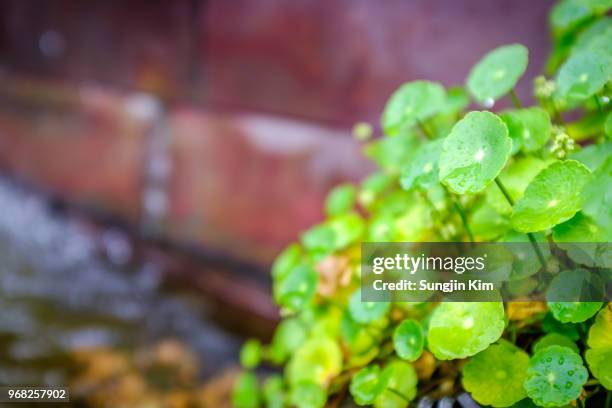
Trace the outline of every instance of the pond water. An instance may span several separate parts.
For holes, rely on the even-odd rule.
[[[198,359],[198,381],[208,378],[227,365],[235,364],[240,339],[210,323],[204,303],[192,296],[164,290],[161,267],[149,261],[134,259],[130,242],[120,230],[110,229],[92,233],[91,228],[52,209],[41,195],[19,186],[4,178],[0,178],[0,384],[66,385],[69,377],[69,357],[77,350],[101,348],[132,351],[148,347],[156,342],[173,339]]]

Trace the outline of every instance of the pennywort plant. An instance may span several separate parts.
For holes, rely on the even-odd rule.
[[[373,140],[368,125],[360,124],[354,129],[367,154],[380,168],[357,186],[345,183],[331,191],[324,205],[326,220],[310,229],[278,256],[272,268],[274,297],[284,316],[269,346],[253,340],[246,343],[240,356],[245,370],[236,383],[232,402],[237,408],[293,406],[303,408],[335,407],[350,398],[357,405],[404,408],[423,395],[438,397],[466,391],[480,404],[496,407],[610,406],[612,385],[612,305],[599,302],[503,302],[439,303],[362,302],[359,287],[360,241],[483,241],[532,242],[534,260],[554,276],[549,290],[564,290],[556,281],[581,283],[594,268],[609,267],[609,254],[588,259],[571,251],[561,260],[537,243],[610,242],[612,234],[612,19],[606,15],[612,4],[609,0],[561,0],[549,14],[554,44],[545,75],[533,80],[535,106],[525,106],[513,90],[528,66],[528,50],[520,44],[503,45],[484,56],[470,71],[464,87],[445,88],[439,83],[419,80],[402,85],[390,98],[381,116],[382,137]],[[261,363],[280,368],[277,375],[254,374]],[[513,108],[490,112],[501,98],[512,102]],[[529,276],[518,276],[516,285],[538,284]]]

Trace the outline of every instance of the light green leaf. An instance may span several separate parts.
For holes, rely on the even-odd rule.
[[[549,309],[555,318],[561,322],[566,323],[570,322],[575,323],[583,322],[593,316],[602,307],[602,302],[580,301],[585,299],[589,300],[599,297],[591,293],[596,293],[603,298],[603,284],[598,277],[583,269],[576,269],[578,270],[564,271],[556,275],[548,287],[546,293],[547,304]]]
[[[475,354],[485,349],[492,343],[498,340],[502,334],[505,326],[503,304],[499,302],[466,303],[462,302],[449,302],[438,305],[431,317],[428,333],[428,347],[435,357],[442,360],[464,358]]]
[[[287,310],[292,312],[300,310],[306,306],[315,295],[318,281],[318,275],[313,268],[306,264],[300,264],[291,270],[289,274],[281,280],[274,283],[274,297],[278,304]]]
[[[283,363],[296,350],[305,342],[307,335],[306,329],[298,319],[292,318],[287,318],[279,323],[275,331],[269,350],[272,361],[278,364]]]
[[[562,0],[553,7],[549,16],[549,23],[554,34],[558,36],[573,30],[582,22],[589,18],[592,13],[590,8],[583,4],[578,0]]]
[[[608,138],[612,138],[612,112],[611,112],[607,115],[604,127],[605,133],[608,137]]]
[[[356,187],[349,183],[345,183],[334,188],[329,193],[325,202],[325,211],[328,216],[336,216],[351,211],[355,203],[356,197]]]
[[[333,340],[327,337],[314,337],[305,342],[295,353],[291,358],[288,364],[286,373],[288,380],[292,386],[304,381],[311,381],[322,386],[326,386],[332,378],[336,377],[342,370],[342,353],[337,343]]]
[[[580,356],[567,347],[557,346],[551,346],[543,349],[534,354],[530,360],[527,372],[527,378],[524,384],[527,394],[537,405],[545,407],[555,407],[567,404],[579,397],[582,387],[588,378],[588,374]]]
[[[607,231],[599,227],[592,219],[579,211],[574,217],[567,221],[554,227],[553,230],[553,238],[556,243],[578,243],[582,242],[586,243],[609,242],[612,240],[612,231]],[[582,263],[582,260],[574,259],[575,262]],[[595,253],[592,253],[592,259],[595,259]],[[584,250],[589,246],[583,246]],[[597,249],[594,246],[593,250]]]
[[[462,370],[463,376],[462,382],[465,390],[469,392],[475,400],[481,404],[496,407],[507,407],[521,400],[527,396],[522,384],[526,378],[529,361],[529,355],[521,349],[506,341],[502,341],[498,344],[494,344],[472,357]]]
[[[439,182],[438,175],[439,172],[438,163],[443,140],[435,140],[422,145],[417,151],[414,156],[402,170],[400,180],[402,187],[406,190],[410,190],[415,188],[426,189]]]
[[[526,156],[515,160],[500,173],[499,178],[506,189],[508,193],[515,202],[523,196],[525,190],[529,184],[537,175],[542,170],[550,163],[532,156]],[[500,190],[498,186],[494,184],[490,184],[486,190],[486,194],[487,202],[501,214],[511,214],[512,208]]]
[[[404,84],[396,91],[391,96],[384,109],[382,117],[382,127],[385,133],[390,136],[394,136],[401,133],[412,126],[419,121],[423,121],[438,112],[444,107],[446,95],[443,86],[438,83],[426,81],[415,81]]]
[[[555,345],[567,347],[578,354],[580,351],[576,343],[566,336],[558,333],[553,332],[545,335],[539,338],[534,344],[532,349],[534,353],[547,347]]]
[[[607,160],[593,173],[593,177],[585,186],[582,192],[584,201],[583,212],[592,218],[602,231],[606,231],[608,236],[612,231],[612,156],[609,156]]]
[[[394,179],[389,175],[383,172],[375,172],[367,177],[362,183],[359,195],[359,201],[362,206],[368,208],[393,185]]]
[[[290,399],[292,406],[299,408],[323,408],[327,400],[327,395],[325,390],[317,383],[310,381],[304,381],[298,383],[291,388]]]
[[[285,400],[284,383],[283,378],[279,375],[272,375],[265,380],[262,389],[263,399],[264,399],[266,408],[285,408]]]
[[[261,358],[262,349],[261,342],[256,339],[249,339],[242,347],[240,353],[240,361],[243,367],[250,369],[254,368],[259,365]]]
[[[422,327],[417,321],[408,319],[405,320],[396,327],[393,334],[393,342],[395,351],[400,358],[411,362],[416,360],[421,356],[424,346],[424,336]]]
[[[585,49],[589,48],[592,41],[597,39],[601,36],[607,37],[612,35],[612,18],[608,17],[604,17],[596,21],[583,31],[579,35],[576,40],[572,48],[572,52],[579,52]]]
[[[508,131],[501,119],[492,113],[484,111],[478,112],[474,111],[469,113],[453,127],[451,132],[444,141],[439,162],[439,179],[453,191],[459,194],[474,193],[482,191],[500,172],[508,159],[512,146],[512,142],[508,135]]]
[[[582,164],[573,160],[567,160],[553,163],[539,173],[526,189],[524,195],[514,206],[511,220],[515,229],[522,232],[532,232],[541,231],[552,227],[571,218],[582,207],[582,197],[581,193],[584,186],[589,180],[591,176],[590,171]]]
[[[612,304],[609,304],[599,312],[594,322],[589,331],[587,343],[589,348],[585,354],[586,360],[593,374],[607,390],[612,390],[612,364],[609,363],[612,361]]]
[[[260,398],[258,389],[257,378],[253,372],[243,372],[237,379],[232,392],[232,405],[237,408],[257,408],[259,405],[259,400]]]
[[[352,318],[359,323],[366,324],[379,319],[385,315],[389,310],[390,306],[390,302],[371,302],[361,301],[361,293],[360,289],[357,289],[350,298],[348,308]]]
[[[393,173],[398,173],[403,166],[408,162],[413,155],[419,143],[415,133],[412,131],[408,131],[393,137],[384,137],[370,143],[364,147],[364,155],[377,163],[381,168]]]
[[[594,323],[589,330],[587,345],[591,348],[597,349],[608,348],[612,349],[612,303],[608,303],[598,314]]]
[[[358,405],[368,405],[373,403],[379,395],[381,395],[387,386],[390,375],[390,373],[384,371],[381,373],[379,365],[371,365],[363,368],[356,373],[351,380],[350,387],[350,391],[355,400]]]
[[[486,106],[490,107],[493,102],[513,89],[516,84],[525,71],[528,63],[528,52],[527,48],[519,44],[512,44],[499,47],[486,54],[472,69],[467,79],[467,87],[470,92],[478,102]]]
[[[542,148],[549,139],[552,127],[550,118],[547,112],[541,108],[536,107],[531,108],[505,111],[500,116],[508,127],[509,135],[513,140],[513,150],[518,151],[519,149],[527,153],[536,151]]]
[[[575,54],[572,54],[564,64],[560,68],[556,81],[558,85],[558,97],[567,99],[570,101],[582,101],[594,95],[602,89],[606,83],[612,79],[612,70],[611,57],[603,53],[590,49],[588,49]]]
[[[272,266],[272,276],[276,279],[281,279],[289,274],[292,269],[300,263],[301,259],[302,252],[298,244],[291,244],[284,249],[276,258]]]
[[[399,361],[391,361],[384,369],[382,374],[383,378],[388,376],[387,386],[383,392],[375,399],[374,404],[374,408],[407,408],[409,401],[416,397],[418,379],[417,374],[413,366],[405,362]],[[398,393],[402,394],[399,397]]]
[[[592,172],[596,171],[605,161],[607,157],[612,157],[612,142],[606,142],[601,144],[593,144],[585,147],[570,156],[571,159],[579,161],[586,165]]]

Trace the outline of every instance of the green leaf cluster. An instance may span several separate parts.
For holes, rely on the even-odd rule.
[[[380,167],[359,185],[345,183],[331,190],[323,206],[325,219],[305,232],[279,255],[272,267],[273,294],[283,317],[269,345],[248,340],[239,357],[245,371],[237,380],[232,400],[235,407],[323,407],[329,401],[350,398],[357,405],[404,408],[412,405],[419,391],[455,394],[464,389],[480,404],[495,407],[534,407],[590,406],[590,401],[603,401],[602,389],[612,390],[612,308],[601,302],[557,302],[557,291],[577,290],[592,282],[590,272],[610,266],[610,259],[566,243],[610,243],[612,231],[612,19],[605,14],[612,8],[610,0],[562,0],[553,7],[549,18],[553,48],[544,75],[534,79],[535,106],[522,106],[514,90],[528,67],[528,50],[520,44],[502,45],[482,57],[468,74],[465,84],[447,89],[437,82],[416,81],[403,84],[390,97],[381,116],[382,134],[372,138],[372,128],[362,124],[364,153]],[[498,302],[399,303],[362,301],[359,286],[360,243],[369,241],[389,242],[480,241],[532,242],[534,250],[507,271],[518,286],[539,284],[531,275],[542,266],[552,274],[547,299],[522,317],[509,311],[519,306]],[[501,100],[514,103],[514,108],[495,112],[489,111]],[[264,379],[274,366],[278,373]],[[557,252],[567,250],[561,260]],[[269,369],[257,371],[262,363]]]

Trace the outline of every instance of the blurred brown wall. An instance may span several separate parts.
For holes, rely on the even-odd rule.
[[[141,215],[145,163],[153,121],[132,117],[129,107],[133,91],[147,91],[165,100],[164,117],[169,129],[172,167],[168,184],[169,208],[163,227],[168,236],[267,262],[279,248],[321,217],[321,199],[334,182],[360,179],[369,170],[349,132],[352,122],[365,119],[375,123],[389,93],[404,81],[425,78],[451,85],[461,84],[473,63],[490,49],[503,43],[520,42],[530,47],[530,63],[526,79],[540,71],[548,49],[546,15],[553,1],[513,0],[330,0],[326,1],[238,0],[187,1],[0,0],[0,168],[76,200],[96,204],[137,224]],[[524,79],[517,90],[521,99],[529,99],[531,84]]]

